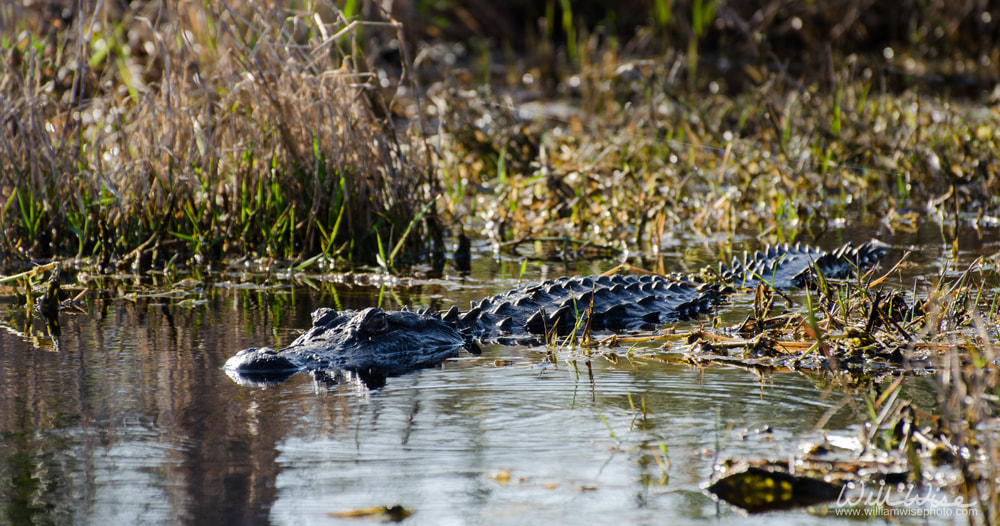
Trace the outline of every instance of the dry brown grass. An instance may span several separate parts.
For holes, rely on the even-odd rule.
[[[395,243],[410,220],[436,193],[433,171],[419,152],[420,144],[396,133],[383,108],[386,104],[360,52],[352,46],[358,26],[349,26],[330,2],[308,11],[237,2],[230,5],[184,1],[119,8],[108,3],[60,18],[36,15],[60,13],[15,5],[3,7],[3,53],[0,87],[3,161],[0,165],[0,221],[4,226],[2,253],[41,258],[56,254],[102,255],[105,262],[141,247],[162,261],[174,254],[209,256],[244,254],[290,258],[319,253],[372,262],[380,236],[384,244]],[[419,245],[421,232],[415,229],[408,242]]]
[[[367,23],[349,26],[331,2],[307,11],[240,2],[213,9],[194,1],[123,8],[113,4],[88,4],[81,13],[60,10],[70,1],[2,5],[0,21],[8,38],[2,42],[0,204],[3,255],[20,258],[75,254],[122,262],[192,256],[250,255],[306,259],[318,254],[355,263],[386,257],[405,236],[395,259],[440,255],[444,224],[457,224],[505,243],[534,236],[571,236],[602,245],[654,248],[671,228],[700,232],[756,232],[779,242],[853,223],[879,222],[907,229],[922,218],[989,226],[1000,218],[996,153],[996,70],[1000,15],[990,3],[922,2],[909,11],[857,0],[822,3],[629,1],[648,22],[638,28],[611,15],[609,2],[531,4],[514,0],[496,6],[477,1],[443,2],[451,11],[421,11],[415,2],[393,3],[410,26],[405,33],[371,2],[357,4]],[[487,82],[536,98],[554,94],[578,103],[572,115],[521,121],[519,105],[465,89]],[[393,47],[393,38],[421,47],[420,36],[433,33],[495,38],[465,43],[456,67],[428,47],[417,49],[426,92],[413,85],[406,46]],[[391,118],[402,114],[417,123],[433,108],[444,132],[431,152],[415,129],[396,128]],[[525,33],[528,53],[498,55],[496,43]],[[520,30],[508,19],[520,13],[536,22]],[[951,90],[976,96],[958,103],[947,99]],[[489,76],[504,59],[504,79]],[[523,72],[536,80],[523,85]]]

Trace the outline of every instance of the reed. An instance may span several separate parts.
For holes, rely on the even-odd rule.
[[[394,127],[382,89],[358,48],[341,49],[343,38],[362,29],[396,31],[391,20],[367,23],[347,20],[332,2],[297,3],[285,9],[246,2],[222,3],[180,2],[119,8],[104,2],[64,19],[48,19],[23,5],[4,6],[0,94],[0,158],[0,252],[22,259],[74,254],[116,262],[140,245],[159,263],[176,254],[215,261],[224,255],[296,259],[319,254],[348,261],[374,262],[378,236],[389,237],[394,225],[405,225],[438,194],[436,176],[419,142]],[[430,221],[410,228],[400,257],[419,258]]]

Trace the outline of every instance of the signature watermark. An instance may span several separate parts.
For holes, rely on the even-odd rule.
[[[864,483],[844,486],[836,502],[837,508],[831,511],[838,515],[869,516],[962,517],[976,515],[978,511],[976,502],[965,502],[964,497],[945,494],[940,489],[931,487],[920,488],[910,485],[901,487],[886,485],[871,487]]]

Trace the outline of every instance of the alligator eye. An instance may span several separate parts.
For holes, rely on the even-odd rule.
[[[365,319],[363,327],[366,332],[376,334],[384,332],[388,329],[388,326],[385,313],[381,311],[377,312],[373,312]]]

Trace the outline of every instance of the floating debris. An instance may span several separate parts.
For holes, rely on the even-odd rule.
[[[329,513],[328,515],[332,517],[355,519],[376,519],[384,521],[400,522],[414,513],[412,511],[400,505],[389,506],[362,508],[346,511]]]
[[[830,483],[820,478],[794,475],[774,466],[753,466],[744,463],[739,470],[728,474],[705,488],[719,498],[750,513],[789,509],[808,506],[835,500],[841,494],[842,486]]]

